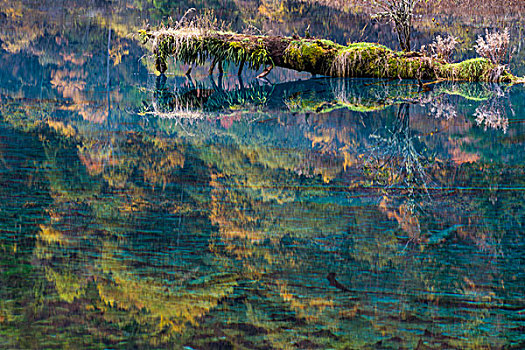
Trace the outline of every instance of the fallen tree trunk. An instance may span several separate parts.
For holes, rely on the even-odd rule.
[[[167,58],[171,56],[182,63],[202,65],[210,59],[220,66],[225,62],[232,62],[240,66],[239,75],[244,65],[256,70],[266,65],[265,75],[275,66],[327,76],[344,77],[360,77],[427,80],[514,82],[519,80],[507,71],[504,66],[497,66],[482,58],[471,59],[458,63],[449,63],[414,52],[397,52],[379,44],[369,43],[357,43],[346,46],[340,45],[328,40],[275,36],[259,36],[192,28],[173,29],[168,28],[155,31],[141,30],[140,34],[144,41],[152,43],[152,48],[155,59],[155,67],[161,74],[167,70]]]

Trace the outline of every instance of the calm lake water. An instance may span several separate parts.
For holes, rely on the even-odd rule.
[[[256,73],[247,71],[239,80],[230,66],[225,77],[207,76],[207,67],[194,67],[192,79],[183,76],[188,67],[171,62],[167,76],[155,77],[148,53],[134,35],[147,21],[155,25],[170,15],[177,19],[188,7],[211,8],[235,28],[255,27],[276,34],[310,33],[342,42],[371,39],[395,48],[395,37],[390,27],[370,21],[366,14],[307,2],[235,1],[144,2],[7,1],[0,8],[0,348],[5,349],[399,349],[520,349],[525,347],[525,86],[441,82],[422,92],[416,82],[326,78],[275,69],[264,82],[254,79]],[[452,32],[464,40],[456,58],[472,57],[476,36],[488,29],[510,27],[515,52],[510,69],[524,76],[523,12],[502,13],[495,11],[449,18],[439,13],[418,17],[414,42],[418,47],[438,33]]]

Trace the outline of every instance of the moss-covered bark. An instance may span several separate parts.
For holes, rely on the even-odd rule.
[[[379,44],[367,43],[357,43],[346,46],[340,45],[328,40],[298,38],[275,36],[257,36],[207,30],[198,30],[194,29],[167,29],[156,31],[141,31],[142,38],[147,42],[152,42],[156,68],[162,73],[167,69],[166,58],[173,55],[177,61],[192,64],[203,64],[209,59],[218,62],[227,61],[256,70],[265,65],[275,66],[327,76],[349,77],[395,78],[429,80],[478,81],[509,82],[518,81],[515,77],[502,67],[498,67],[483,58],[479,58],[451,64],[414,52],[397,52]]]

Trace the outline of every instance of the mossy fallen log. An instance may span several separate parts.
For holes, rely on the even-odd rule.
[[[167,28],[155,31],[143,30],[139,32],[143,40],[151,43],[157,71],[164,73],[167,69],[167,58],[173,56],[177,61],[188,64],[204,65],[208,60],[212,61],[211,73],[215,65],[222,67],[222,62],[232,62],[240,67],[239,74],[245,65],[257,71],[262,65],[267,67],[260,76],[265,75],[275,66],[327,76],[431,80],[506,82],[519,82],[518,78],[514,76],[503,66],[497,66],[483,58],[476,58],[457,63],[447,63],[438,59],[425,56],[418,52],[396,52],[382,45],[371,43],[356,43],[346,46],[340,45],[328,40],[277,36],[261,36],[192,28],[173,29]]]

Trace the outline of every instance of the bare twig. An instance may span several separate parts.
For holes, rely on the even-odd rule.
[[[379,19],[387,20],[393,23],[396,31],[401,48],[405,51],[410,51],[411,47],[410,39],[412,28],[412,21],[415,7],[422,1],[420,0],[370,0],[379,10],[373,17]]]

